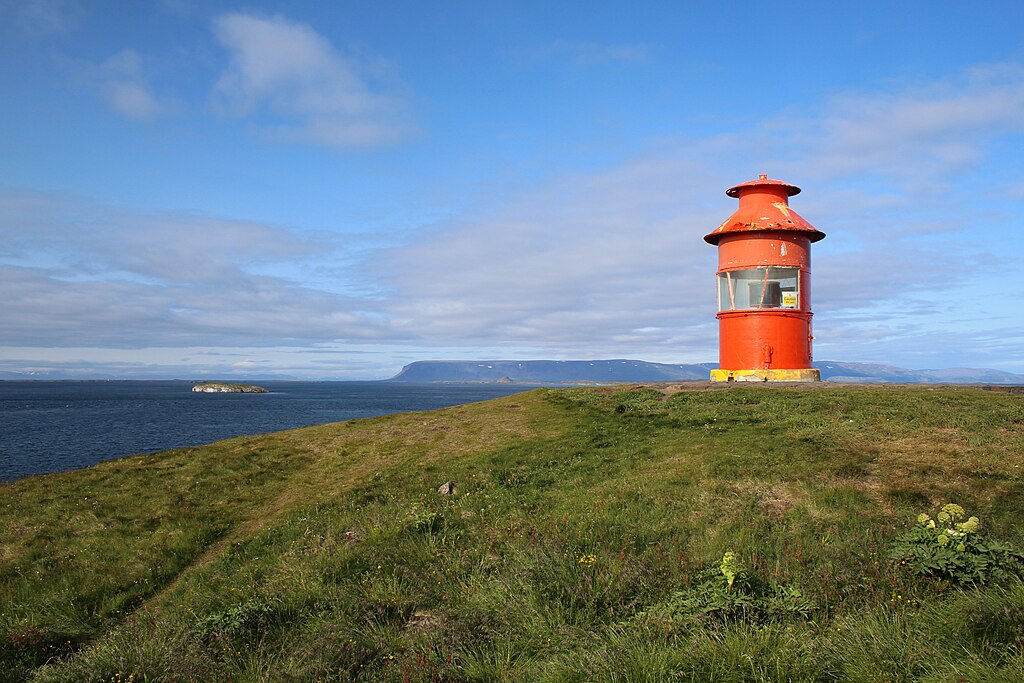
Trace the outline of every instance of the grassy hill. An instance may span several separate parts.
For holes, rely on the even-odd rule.
[[[0,681],[918,681],[1024,681],[1024,587],[1015,564],[984,569],[975,583],[913,573],[924,560],[889,559],[895,543],[925,514],[953,500],[982,521],[976,537],[1024,548],[1024,396],[961,388],[876,386],[744,387],[708,390],[662,386],[540,390],[474,405],[311,427],[103,463],[89,470],[32,478],[0,487]],[[454,496],[435,492],[448,479],[457,482]]]

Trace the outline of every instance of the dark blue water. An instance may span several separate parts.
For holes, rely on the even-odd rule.
[[[230,437],[406,411],[429,410],[508,395],[531,388],[516,385],[442,384],[425,385],[370,382],[258,382],[272,392],[265,394],[212,394],[191,392],[192,381],[0,381],[0,481],[9,481],[23,476],[83,468],[107,459],[179,447],[200,445]]]

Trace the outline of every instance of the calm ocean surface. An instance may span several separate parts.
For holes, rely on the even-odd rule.
[[[194,382],[182,381],[0,381],[0,481],[8,481],[25,476],[87,467],[107,459],[179,447],[200,445],[231,437],[400,412],[428,410],[508,395],[533,388],[513,385],[451,384],[424,385],[374,382],[307,382],[269,381],[256,383],[270,390],[269,394],[211,394],[190,392]]]

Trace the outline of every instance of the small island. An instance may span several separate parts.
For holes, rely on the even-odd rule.
[[[203,382],[192,387],[192,392],[219,393],[268,393],[268,389],[259,386],[233,383],[215,382]]]

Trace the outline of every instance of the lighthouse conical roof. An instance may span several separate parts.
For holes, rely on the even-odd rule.
[[[765,174],[761,174],[759,179],[745,182],[732,187],[725,191],[727,195],[734,198],[739,198],[742,190],[746,188],[760,188],[768,186],[772,186],[785,189],[788,196],[793,196],[801,192],[801,188],[790,184],[780,180],[772,179],[768,179]]]
[[[724,234],[765,231],[780,231],[804,233],[812,243],[823,239],[825,235],[789,207],[788,198],[799,193],[800,188],[780,180],[770,179],[763,173],[758,179],[739,184],[727,190],[726,195],[740,199],[740,205],[735,213],[704,238],[706,242],[716,245]]]

